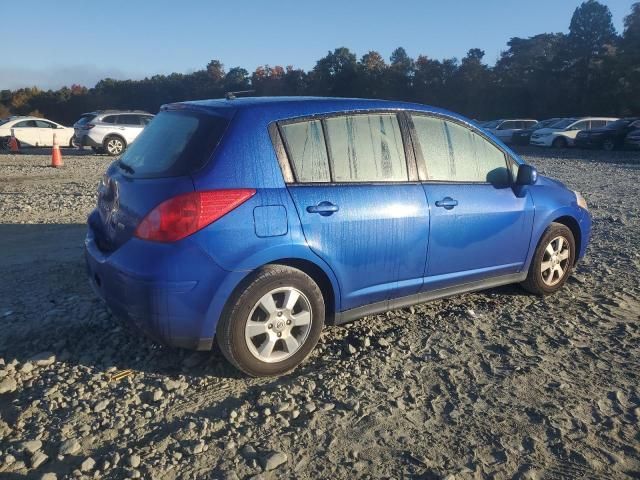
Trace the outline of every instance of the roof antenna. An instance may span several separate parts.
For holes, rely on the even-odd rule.
[[[228,100],[232,100],[236,99],[236,95],[242,95],[246,94],[255,93],[255,90],[251,89],[252,90],[234,91],[230,91],[225,93],[225,98]]]

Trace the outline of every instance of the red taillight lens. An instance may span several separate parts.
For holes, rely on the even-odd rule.
[[[135,231],[135,236],[142,239],[163,242],[173,242],[192,234],[217,220],[237,207],[253,196],[257,192],[253,189],[231,189],[229,190],[219,190],[195,192],[179,195],[163,202],[146,215]]]

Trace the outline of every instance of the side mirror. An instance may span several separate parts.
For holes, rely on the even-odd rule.
[[[519,165],[516,183],[518,185],[532,185],[536,183],[538,176],[536,168],[530,165],[526,164]]]

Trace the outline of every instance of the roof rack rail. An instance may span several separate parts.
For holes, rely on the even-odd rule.
[[[236,91],[230,91],[225,93],[225,98],[228,100],[233,100],[237,98],[236,95],[242,95],[246,94],[255,93],[255,90],[251,89],[250,90]]]

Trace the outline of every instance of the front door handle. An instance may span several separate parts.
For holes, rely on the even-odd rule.
[[[445,197],[445,198],[439,201],[436,201],[435,204],[438,207],[442,207],[448,210],[450,210],[454,208],[454,207],[458,205],[458,201],[449,197]]]
[[[317,213],[323,216],[329,216],[338,211],[339,211],[339,207],[327,201],[324,201],[314,206],[309,206],[306,208],[307,212],[312,213]]]

